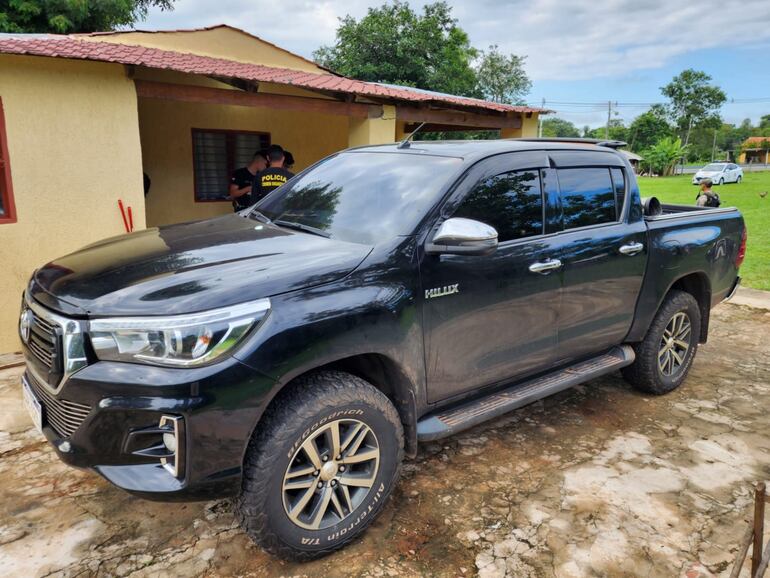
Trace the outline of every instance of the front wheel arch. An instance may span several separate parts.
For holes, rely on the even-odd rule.
[[[278,382],[263,403],[263,407],[254,423],[249,439],[254,436],[271,408],[280,401],[281,397],[288,394],[305,376],[322,371],[339,371],[351,374],[366,381],[385,395],[397,410],[404,430],[404,449],[406,457],[413,458],[417,455],[416,406],[417,386],[407,374],[406,370],[390,357],[381,353],[360,353],[330,360],[326,359],[321,363],[303,368],[295,374],[291,374]],[[248,444],[244,442],[242,461],[245,457]]]

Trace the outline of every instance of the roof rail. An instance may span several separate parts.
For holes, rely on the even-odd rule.
[[[523,138],[511,139],[513,140],[543,142],[559,142],[566,143],[589,144],[605,147],[617,150],[618,149],[627,146],[626,142],[618,140],[597,139],[589,138],[563,137],[532,137],[530,138]]]

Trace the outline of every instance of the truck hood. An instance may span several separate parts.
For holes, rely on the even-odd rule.
[[[348,243],[281,228],[234,214],[214,219],[150,229],[105,240],[53,261],[35,272],[29,289],[33,297],[42,304],[66,314],[95,316],[172,314],[194,312],[235,304],[334,281],[347,275],[359,265],[371,250],[370,246]]]

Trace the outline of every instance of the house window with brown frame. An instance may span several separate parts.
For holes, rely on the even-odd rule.
[[[11,177],[11,172],[6,133],[4,112],[2,98],[0,98],[0,224],[12,223],[16,222],[16,212],[14,202]]]
[[[248,164],[256,152],[270,146],[270,133],[259,132],[206,129],[192,129],[193,160],[194,170],[194,193],[196,202],[227,201],[230,177],[233,171]]]

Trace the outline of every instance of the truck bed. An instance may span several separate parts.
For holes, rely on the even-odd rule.
[[[688,276],[688,282],[705,284],[709,297],[709,302],[704,304],[702,313],[707,321],[709,310],[728,296],[735,286],[737,274],[735,264],[744,229],[744,219],[736,207],[713,208],[674,204],[662,204],[662,215],[645,217],[648,234],[648,253],[647,272],[637,303],[635,319],[629,334],[629,340],[641,339],[649,326],[664,297],[676,280]],[[707,324],[704,322],[704,340]]]

